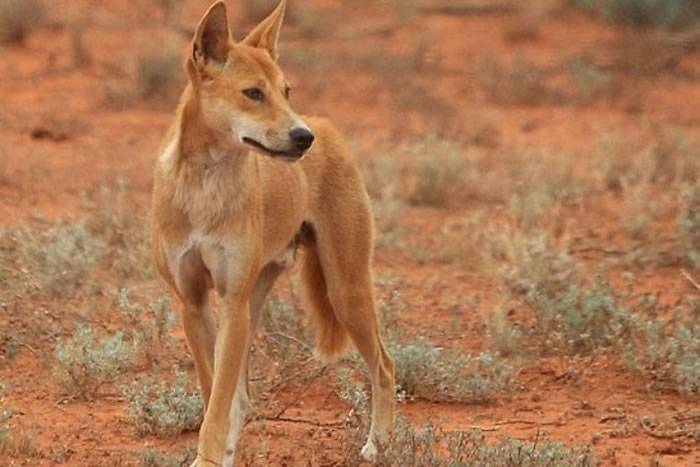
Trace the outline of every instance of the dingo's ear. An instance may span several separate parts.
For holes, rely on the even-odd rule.
[[[229,44],[231,40],[226,7],[224,2],[220,0],[213,4],[205,14],[199,24],[193,40],[192,51],[192,56],[193,64],[202,67],[212,61],[219,65],[224,65],[227,59]]]
[[[243,39],[242,43],[252,46],[266,49],[273,59],[277,61],[278,55],[278,49],[277,45],[282,23],[284,17],[286,6],[286,0],[281,0],[279,4],[271,14],[259,24]]]

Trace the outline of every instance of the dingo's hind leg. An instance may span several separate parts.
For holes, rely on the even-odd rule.
[[[372,410],[370,432],[361,454],[367,459],[373,459],[377,452],[376,442],[387,443],[393,427],[394,415],[394,364],[385,347],[380,334],[372,283],[371,256],[372,239],[370,213],[366,206],[356,205],[329,210],[327,221],[314,226],[314,241],[306,247],[317,254],[324,281],[326,301],[331,305],[334,317],[349,336],[368,366],[372,395]],[[316,322],[334,325],[334,319],[324,319]],[[322,330],[316,334],[327,335],[329,330]]]

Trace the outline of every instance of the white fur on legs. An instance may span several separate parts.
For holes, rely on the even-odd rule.
[[[361,455],[364,460],[371,462],[375,460],[377,456],[378,452],[376,444],[373,436],[370,436],[365,444],[361,450]]]
[[[390,427],[386,426],[387,421],[391,423],[391,417],[387,417],[384,412],[393,402],[393,393],[389,393],[381,388],[379,381],[379,373],[370,371],[369,375],[371,386],[371,422],[367,440],[360,453],[363,459],[370,462],[376,460],[379,448],[384,448],[390,437]]]
[[[226,448],[222,465],[224,467],[233,467],[235,458],[236,448],[240,434],[241,429],[245,420],[249,406],[249,400],[247,392],[247,383],[245,380],[245,374],[244,370],[239,377],[239,381],[232,402],[229,414],[229,428],[226,445]]]

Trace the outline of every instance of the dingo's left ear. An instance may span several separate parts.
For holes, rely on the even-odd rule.
[[[279,4],[271,14],[259,24],[243,39],[242,43],[252,46],[266,49],[270,55],[274,60],[278,60],[278,41],[286,7],[286,0],[281,0]]]

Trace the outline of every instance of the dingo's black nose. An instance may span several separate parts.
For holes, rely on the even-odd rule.
[[[291,140],[295,148],[302,151],[310,148],[314,140],[314,136],[309,129],[300,127],[298,127],[291,130],[289,134]]]

